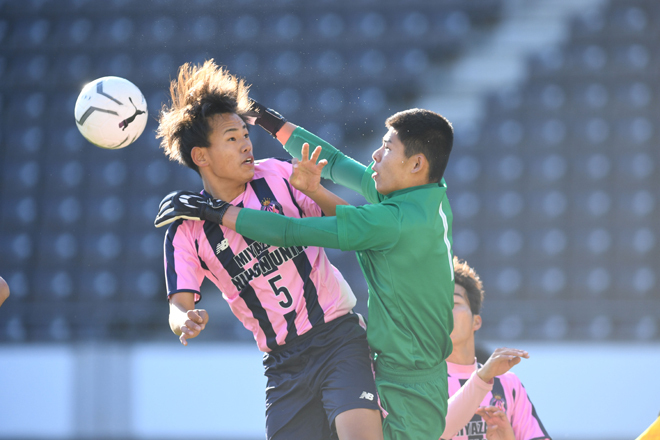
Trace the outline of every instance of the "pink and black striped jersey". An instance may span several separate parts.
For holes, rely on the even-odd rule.
[[[267,352],[285,344],[313,327],[351,312],[356,302],[356,298],[341,274],[330,262],[322,248],[308,246],[274,247],[251,240],[229,229],[207,221],[189,220],[178,220],[169,227],[164,244],[166,282],[168,295],[184,291],[194,292],[196,301],[200,299],[200,287],[204,277],[209,278],[219,289],[235,315],[253,335],[261,351]],[[296,218],[323,215],[320,207],[309,198],[291,186],[288,181],[293,167],[289,162],[276,159],[267,159],[255,162],[255,175],[242,194],[231,202],[234,206],[265,210]]]
[[[516,440],[545,440],[550,438],[538,416],[535,409],[518,377],[513,372],[508,372],[503,375],[495,377],[491,392],[487,393],[480,406],[497,406],[504,410],[511,424]],[[471,365],[460,365],[447,362],[449,396],[453,396],[463,386],[478,367],[476,362]],[[487,425],[478,413],[474,415],[468,424],[452,437],[452,440],[485,440]]]

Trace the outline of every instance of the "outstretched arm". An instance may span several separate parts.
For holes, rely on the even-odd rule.
[[[240,208],[218,199],[208,199],[199,194],[186,191],[171,192],[161,201],[158,214],[154,222],[155,227],[162,227],[180,219],[205,220],[224,226],[252,239],[271,245],[283,247],[296,246],[318,246],[340,249],[336,217],[310,217],[301,219],[286,217],[282,215],[264,211]],[[238,228],[239,223],[242,227]]]
[[[269,212],[231,206],[224,216],[222,225],[256,241],[279,247],[302,246],[315,246],[329,248],[340,249],[337,218],[333,216],[321,217],[310,217],[302,219],[287,217]]]
[[[390,247],[399,240],[400,232],[399,214],[397,208],[380,204],[360,207],[342,206],[338,208],[336,217],[321,217],[293,218],[269,212],[235,207],[228,203],[217,199],[206,199],[202,195],[184,191],[169,193],[160,204],[159,211],[154,223],[157,228],[181,219],[205,220],[224,226],[254,240],[271,245],[283,247],[296,246],[315,246],[347,250],[383,250]]]
[[[298,159],[302,158],[302,148],[305,143],[323,148],[319,159],[327,160],[328,164],[321,176],[361,194],[363,194],[362,183],[367,167],[344,154],[326,141],[311,133],[289,122],[277,112],[253,101],[253,110],[256,117],[246,117],[247,122],[260,126],[283,144],[284,147],[291,156]]]

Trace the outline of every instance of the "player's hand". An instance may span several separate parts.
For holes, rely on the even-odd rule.
[[[486,382],[490,382],[494,377],[505,373],[521,361],[522,358],[529,358],[529,354],[525,351],[516,349],[503,347],[495,350],[488,360],[477,372],[479,377]]]
[[[325,159],[317,161],[322,151],[322,147],[318,146],[309,158],[309,143],[304,143],[302,147],[302,152],[301,160],[292,159],[293,170],[289,180],[293,187],[306,194],[313,193],[319,189],[321,178],[321,172],[324,166],[328,163]]]
[[[287,121],[284,117],[274,110],[266,107],[254,100],[250,99],[251,106],[251,110],[247,113],[243,115],[243,118],[248,124],[260,126],[275,138],[277,133]]]
[[[475,413],[482,417],[487,426],[486,438],[489,440],[515,440],[515,436],[511,425],[505,412],[501,408],[494,406],[480,407]]]
[[[201,194],[188,191],[177,191],[169,194],[162,200],[159,206],[159,212],[153,224],[157,227],[161,227],[180,219],[207,220],[221,225],[223,217],[226,211],[231,205],[219,199],[205,198]]]
[[[197,337],[199,334],[205,327],[209,319],[208,313],[203,309],[195,309],[187,311],[186,316],[187,319],[181,327],[181,334],[179,337],[180,342],[186,347],[188,344],[187,340]]]

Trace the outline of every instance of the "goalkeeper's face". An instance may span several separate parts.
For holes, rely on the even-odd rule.
[[[376,150],[372,155],[374,161],[372,178],[374,179],[376,188],[379,193],[386,195],[394,191],[413,186],[410,181],[410,170],[413,165],[414,158],[405,156],[405,148],[394,129],[390,128],[384,137],[381,147]]]
[[[193,154],[193,158],[199,167],[201,173],[204,178],[222,185],[243,185],[252,180],[254,173],[254,159],[251,142],[247,128],[244,121],[237,114],[215,114],[210,119],[211,132],[209,136],[210,147],[202,148],[195,147]]]

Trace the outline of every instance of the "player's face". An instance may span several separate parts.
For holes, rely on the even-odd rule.
[[[229,184],[242,185],[252,180],[254,173],[254,160],[251,142],[247,128],[243,120],[237,114],[218,114],[211,117],[210,124],[212,130],[209,138],[210,146],[204,149],[205,157],[207,164],[203,173],[210,174],[213,179]]]
[[[372,178],[374,179],[376,188],[379,193],[386,195],[394,191],[408,187],[406,178],[410,175],[408,162],[411,158],[406,157],[405,152],[405,148],[394,129],[391,127],[383,138],[383,142],[380,148],[375,151],[372,155],[374,161]]]
[[[455,283],[453,312],[454,326],[453,330],[450,335],[452,342],[455,346],[458,346],[472,340],[474,333],[481,325],[481,318],[477,315],[472,315],[466,290],[463,286]]]

